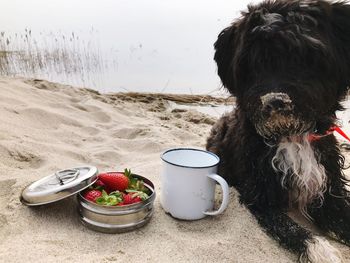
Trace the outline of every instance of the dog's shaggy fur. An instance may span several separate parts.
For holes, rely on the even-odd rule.
[[[218,154],[221,159],[218,172],[239,191],[241,200],[249,209],[263,228],[283,246],[298,253],[302,262],[342,262],[340,253],[323,238],[315,235],[292,220],[287,214],[289,208],[296,207],[326,233],[350,246],[350,194],[346,187],[348,181],[343,174],[344,158],[340,153],[335,137],[326,133],[336,122],[335,112],[342,109],[340,102],[345,97],[350,81],[350,5],[344,2],[311,1],[285,1],[277,0],[249,6],[239,19],[221,32],[215,45],[215,60],[218,66],[218,73],[224,86],[237,100],[237,107],[233,112],[225,115],[215,124],[207,143],[207,149]]]

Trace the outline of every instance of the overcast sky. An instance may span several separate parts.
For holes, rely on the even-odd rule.
[[[213,45],[219,32],[236,18],[240,16],[240,10],[246,10],[246,4],[259,1],[235,0],[123,0],[26,0],[0,0],[2,12],[0,19],[0,25],[1,31],[12,32],[24,32],[24,28],[30,28],[33,34],[43,31],[48,32],[73,32],[82,35],[89,31],[92,27],[99,32],[98,37],[103,50],[108,50],[112,48],[118,51],[119,70],[118,75],[118,85],[132,89],[140,89],[141,85],[157,87],[156,91],[163,88],[165,84],[171,89],[182,87],[196,90],[200,89],[209,90],[213,88],[217,88],[220,84],[216,74],[216,67],[213,61]],[[142,50],[137,49],[142,46]]]

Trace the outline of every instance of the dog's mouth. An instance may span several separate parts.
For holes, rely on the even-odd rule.
[[[275,114],[266,119],[255,122],[255,127],[258,134],[268,140],[278,141],[280,139],[285,137],[289,137],[300,136],[306,133],[314,130],[315,126],[315,122],[306,121],[292,114]]]

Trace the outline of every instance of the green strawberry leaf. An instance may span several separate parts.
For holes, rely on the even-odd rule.
[[[123,201],[122,196],[122,194],[118,191],[111,192],[108,196],[107,192],[103,191],[102,192],[102,196],[96,199],[96,203],[100,205],[104,205],[111,206],[116,205],[121,202]]]
[[[130,179],[128,180],[132,179],[132,174],[130,169],[125,168],[124,171],[124,175]]]
[[[129,182],[128,189],[131,189],[146,192],[144,193],[149,193],[149,189],[148,188],[144,186],[144,182],[141,180],[132,176],[132,173],[130,169],[125,169],[123,174],[129,178]]]
[[[96,186],[91,189],[93,189],[98,190],[102,192],[104,189],[104,187],[102,186]]]
[[[116,196],[112,195],[108,196],[108,197],[106,201],[106,205],[108,206],[112,206],[117,204],[118,202],[118,200]]]
[[[119,191],[117,190],[112,192],[108,195],[111,196],[116,196],[117,198],[122,197],[122,193]]]
[[[100,205],[105,205],[106,203],[106,201],[104,197],[99,197],[96,199],[96,203]]]
[[[102,196],[105,200],[108,196],[108,195],[106,191],[104,190],[102,190]]]

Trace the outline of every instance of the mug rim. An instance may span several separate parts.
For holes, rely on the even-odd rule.
[[[171,148],[163,152],[160,157],[163,161],[169,164],[179,167],[185,168],[200,169],[209,168],[217,166],[219,164],[220,160],[219,156],[209,151],[200,149],[193,148],[187,147],[180,147],[176,148]],[[192,166],[182,165],[171,162],[167,160],[165,160],[164,155],[172,151],[178,151],[181,150],[187,150],[198,151],[206,153],[211,155],[217,159],[217,161],[214,165],[202,166],[200,167],[196,166]]]

